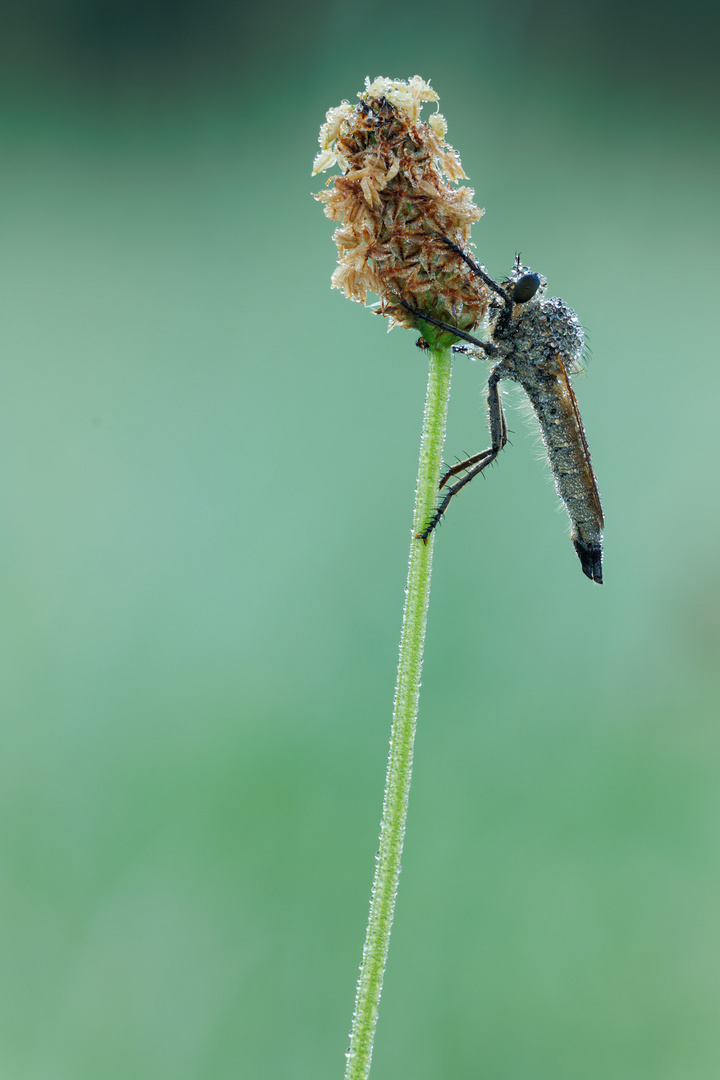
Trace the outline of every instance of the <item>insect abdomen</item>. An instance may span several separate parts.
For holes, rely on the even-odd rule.
[[[524,386],[537,416],[557,491],[567,511],[571,524],[571,537],[585,574],[594,581],[602,584],[602,539],[603,515],[599,495],[582,424],[572,388],[560,361],[560,376],[540,381],[534,386]]]

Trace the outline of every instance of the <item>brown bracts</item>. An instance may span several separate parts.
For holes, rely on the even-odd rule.
[[[559,298],[544,299],[545,280],[517,261],[511,276],[498,285],[463,251],[444,236],[437,241],[452,249],[492,292],[489,319],[489,340],[484,342],[458,330],[456,335],[470,342],[493,361],[488,383],[488,412],[492,447],[457,464],[446,473],[439,486],[446,491],[421,536],[425,539],[436,526],[453,496],[495,459],[508,440],[498,384],[503,378],[517,382],[525,391],[537,417],[558,493],[571,520],[571,537],[584,573],[592,580],[602,584],[602,541],[603,513],[584,430],[570,377],[578,368],[584,342],[582,328],[576,314]]]
[[[381,77],[369,83],[356,106],[346,102],[328,111],[319,138],[321,149],[314,162],[314,174],[339,164],[343,175],[332,177],[325,189],[315,196],[324,206],[325,215],[339,224],[334,234],[339,260],[332,277],[332,286],[342,290],[347,297],[365,304],[370,291],[380,297],[379,312],[396,324],[417,329],[415,311],[470,332],[481,323],[487,311],[488,291],[456,252],[469,241],[471,227],[484,213],[473,203],[473,190],[455,183],[465,177],[459,157],[445,139],[447,125],[439,112],[430,116],[426,124],[421,118],[422,105],[439,101],[436,92],[417,75],[406,83]],[[450,247],[438,241],[439,234],[449,238]]]

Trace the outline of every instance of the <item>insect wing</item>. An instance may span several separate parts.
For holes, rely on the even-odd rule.
[[[597,516],[597,526],[602,529],[604,522],[601,501],[583,425],[576,397],[561,356],[558,352],[555,358],[557,366],[558,388],[567,410],[573,419],[576,438],[581,447],[585,473],[584,479],[588,494],[588,501],[593,508]]]

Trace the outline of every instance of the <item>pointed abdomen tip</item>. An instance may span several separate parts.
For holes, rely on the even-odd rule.
[[[595,544],[589,544],[579,539],[573,541],[576,552],[580,560],[582,570],[588,578],[599,584],[603,584],[602,567],[602,546]]]

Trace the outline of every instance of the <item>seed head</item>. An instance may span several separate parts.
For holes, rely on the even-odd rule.
[[[348,298],[366,303],[368,290],[380,296],[379,310],[394,323],[429,330],[400,304],[400,300],[440,321],[451,323],[468,332],[485,317],[488,299],[486,286],[471,275],[465,263],[440,239],[445,236],[462,248],[468,245],[471,225],[484,213],[473,204],[473,189],[448,185],[465,177],[458,154],[445,141],[447,126],[443,116],[437,112],[425,123],[420,116],[423,103],[439,101],[437,93],[417,75],[405,82],[381,78],[368,82],[357,106],[346,102],[328,111],[319,138],[321,149],[314,162],[313,175],[338,164],[343,175],[332,177],[325,190],[314,196],[323,203],[326,216],[341,223],[333,235],[338,251],[338,264],[332,276],[331,286],[342,290]]]

